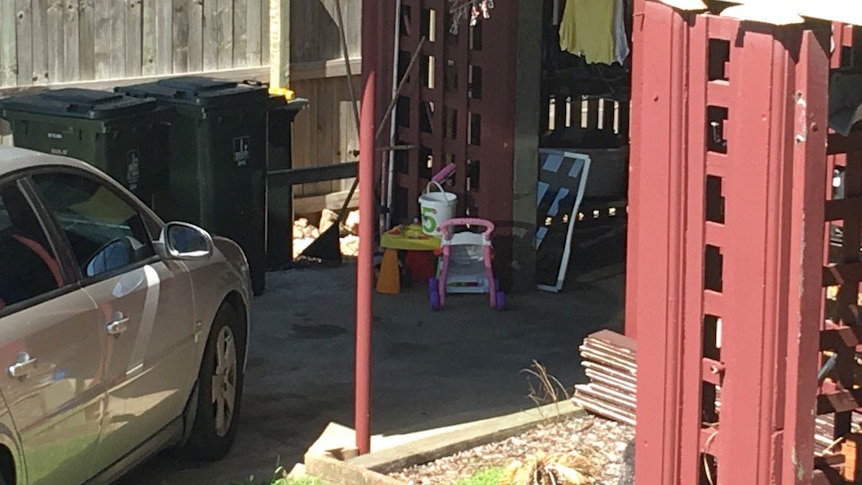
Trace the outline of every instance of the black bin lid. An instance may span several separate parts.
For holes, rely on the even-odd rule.
[[[125,117],[150,111],[157,108],[156,100],[149,98],[136,98],[117,93],[77,88],[66,88],[29,94],[11,96],[0,101],[0,109],[6,111],[39,114],[68,118],[73,118],[95,120],[107,120]]]
[[[135,96],[153,97],[164,103],[201,106],[202,107],[218,107],[228,105],[244,105],[250,103],[267,103],[267,90],[265,86],[246,83],[239,83],[206,77],[187,76],[160,80],[152,83],[115,88],[119,92]]]

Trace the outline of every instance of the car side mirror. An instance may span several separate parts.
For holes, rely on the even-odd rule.
[[[199,260],[209,258],[213,253],[213,242],[212,238],[208,232],[198,227],[191,224],[180,222],[169,222],[164,228],[159,240],[159,246],[163,248],[164,256],[168,258],[182,260]]]

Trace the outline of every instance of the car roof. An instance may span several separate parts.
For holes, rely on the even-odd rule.
[[[48,166],[63,166],[76,168],[85,170],[92,173],[96,173],[89,165],[81,161],[62,156],[49,154],[16,147],[0,147],[0,176],[25,169]]]

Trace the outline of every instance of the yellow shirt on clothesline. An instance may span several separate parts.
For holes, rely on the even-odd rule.
[[[560,46],[562,50],[577,55],[583,56],[587,62],[612,64],[615,60],[614,17],[616,1],[612,0],[567,0],[560,28]]]

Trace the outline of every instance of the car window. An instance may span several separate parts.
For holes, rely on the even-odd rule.
[[[70,173],[39,173],[32,178],[46,206],[54,215],[60,227],[65,234],[81,272],[86,277],[91,277],[139,263],[153,256],[154,251],[140,214],[108,187],[93,179]]]
[[[151,240],[158,241],[161,235],[163,229],[163,225],[158,221],[154,218],[145,212],[141,213],[145,226],[148,230]]]
[[[43,228],[35,212],[17,183],[11,182],[0,185],[0,276],[0,310],[8,306],[35,298],[61,287],[64,283],[57,257],[48,241]]]

